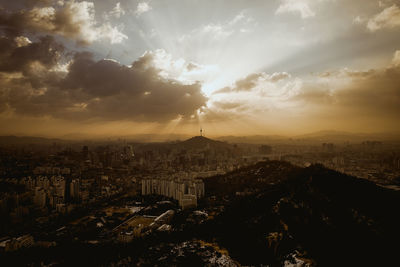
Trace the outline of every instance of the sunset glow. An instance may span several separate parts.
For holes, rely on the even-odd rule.
[[[211,135],[283,134],[292,135],[327,129],[354,132],[399,131],[400,77],[399,53],[400,7],[396,1],[292,0],[254,1],[250,5],[245,1],[230,1],[228,5],[222,1],[133,1],[1,1],[0,121],[2,134],[33,134],[47,136],[61,136],[70,134],[125,135],[157,131],[168,134],[193,133],[201,125],[209,129]]]

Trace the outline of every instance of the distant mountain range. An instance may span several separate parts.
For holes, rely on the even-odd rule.
[[[400,133],[389,133],[391,132],[383,133],[353,133],[337,131],[318,131],[320,132],[308,133],[310,134],[300,135],[293,138],[298,139],[304,139],[302,140],[312,139],[322,141],[337,142],[341,142],[350,141],[348,142],[357,141],[371,140],[384,141],[391,141],[400,140]]]
[[[65,142],[65,140],[59,139],[47,138],[41,137],[21,136],[0,136],[0,145],[23,144],[50,144],[55,142],[59,143],[61,142]]]
[[[85,140],[104,141],[121,140],[125,140],[131,142],[151,143],[158,142],[170,142],[180,140],[185,140],[190,138],[190,135],[180,134],[136,134],[128,135],[114,136],[94,135],[96,136],[85,134],[74,133],[72,134],[68,134],[61,137],[61,139],[74,140]]]
[[[218,140],[224,141],[232,143],[246,143],[253,144],[272,143],[293,142],[302,143],[325,142],[342,143],[344,142],[357,143],[368,140],[385,141],[400,141],[400,133],[353,133],[337,131],[320,131],[302,135],[291,136],[269,135],[238,136],[224,136],[216,138]]]
[[[337,131],[320,131],[307,134],[292,136],[270,135],[230,136],[223,136],[210,138],[197,136],[191,138],[189,135],[179,134],[144,134],[106,137],[102,136],[94,136],[78,134],[71,134],[58,138],[35,137],[29,136],[0,136],[0,144],[28,144],[51,143],[56,142],[58,143],[68,141],[72,142],[81,141],[108,141],[125,140],[128,142],[147,143],[164,142],[171,142],[187,140],[183,142],[194,144],[202,144],[206,140],[218,142],[257,144],[262,144],[285,143],[289,142],[296,143],[309,143],[322,142],[345,143],[343,142],[358,143],[368,140],[383,141],[400,141],[400,133],[392,132],[384,133],[353,133]]]

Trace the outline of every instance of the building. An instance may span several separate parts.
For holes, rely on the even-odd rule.
[[[166,179],[148,178],[142,180],[142,195],[147,195],[154,194],[166,196],[174,199],[178,201],[181,207],[184,202],[186,207],[193,206],[197,206],[197,200],[202,197],[203,197],[205,193],[204,188],[204,184],[202,180],[196,179],[187,178],[175,179]]]
[[[196,195],[190,194],[184,194],[179,203],[182,208],[185,209],[195,207],[197,206],[197,199]]]
[[[10,251],[14,251],[24,248],[30,247],[34,245],[34,240],[32,236],[28,234],[26,235],[24,235],[17,238],[13,238],[5,242],[5,250],[6,252]]]
[[[120,233],[119,231],[118,237],[118,241],[122,243],[127,243],[132,242],[132,241],[134,238],[134,232],[132,231],[121,231]]]
[[[172,219],[175,213],[173,210],[167,210],[167,211],[160,215],[156,218],[154,220],[149,226],[156,229],[165,224],[169,224]]]
[[[75,201],[79,201],[80,191],[80,186],[79,179],[75,179],[71,181],[70,186],[70,195],[71,199]]]
[[[37,187],[35,188],[34,201],[35,205],[39,207],[45,207],[46,205],[46,192],[43,188],[39,187]]]

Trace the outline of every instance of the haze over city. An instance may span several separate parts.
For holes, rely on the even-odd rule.
[[[64,137],[69,135],[108,136],[139,134],[195,134],[203,126],[211,136],[228,135],[295,135],[324,130],[355,132],[399,132],[400,96],[399,92],[400,76],[400,7],[398,1],[290,0],[262,1],[193,1],[50,1],[1,1],[0,28],[1,32],[0,47],[0,119],[2,135],[32,135],[54,137]]]

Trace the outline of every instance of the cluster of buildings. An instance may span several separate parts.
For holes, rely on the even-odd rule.
[[[171,179],[165,178],[146,178],[142,180],[142,195],[146,195],[155,194],[170,197],[178,201],[180,206],[184,209],[191,207],[196,207],[198,199],[204,196],[205,192],[204,187],[204,183],[201,179],[185,178],[176,178],[178,179],[170,178]]]
[[[38,166],[33,170],[33,174],[38,175],[70,175],[71,173],[71,172],[70,168],[64,167],[45,166]]]
[[[88,179],[66,177],[59,175],[52,175],[50,176],[42,175],[24,177],[20,179],[10,178],[2,180],[8,183],[24,187],[23,191],[19,193],[15,192],[8,194],[0,194],[0,211],[5,211],[14,208],[22,216],[28,214],[31,207],[41,209],[43,212],[48,211],[55,211],[64,214],[71,212],[77,205],[90,203],[110,197],[121,193],[123,189],[120,184],[115,184],[105,175],[100,175],[97,179],[93,178],[86,178]],[[10,198],[14,204],[10,207]],[[20,200],[29,198],[29,201],[22,201]]]
[[[21,181],[26,185],[26,188],[34,192],[33,203],[39,207],[44,207],[47,205],[52,206],[50,207],[55,208],[60,204],[64,204],[66,199],[66,179],[62,176],[52,176],[49,178],[46,176],[39,176],[35,178],[37,179],[31,177],[27,177]]]
[[[24,190],[21,192],[14,192],[10,194],[3,194],[0,198],[0,204],[1,210],[8,210],[12,205],[20,216],[21,217],[29,213],[27,205],[30,203],[36,207],[42,209],[48,207],[53,210],[56,210],[63,213],[70,211],[72,207],[71,205],[67,210],[65,204],[68,200],[69,194],[70,192],[68,183],[64,176],[59,175],[47,176],[39,175],[35,177],[28,176],[21,179],[4,179],[7,183],[19,186],[23,186]],[[11,205],[10,200],[13,200]],[[28,199],[31,201],[26,201]]]
[[[400,159],[399,148],[392,145],[384,145],[383,143],[375,141],[366,141],[360,144],[342,146],[329,143],[323,143],[321,147],[301,151],[281,153],[277,159],[287,161],[295,165],[308,167],[312,164],[322,164],[328,168],[350,175],[370,180],[380,184],[390,184],[396,181],[400,175]]]
[[[64,176],[58,175],[49,177],[40,175],[35,177],[26,177],[22,179],[21,184],[24,184],[27,189],[33,192],[33,203],[36,207],[43,208],[48,207],[57,211],[61,213],[67,213],[71,211],[74,206],[65,204],[72,198],[80,199],[83,195],[79,188],[79,180],[72,180],[72,182],[67,182],[67,180]]]
[[[3,238],[0,242],[0,251],[9,252],[18,250],[22,248],[27,248],[32,246],[35,244],[33,236],[29,234],[27,234],[22,236],[14,238]]]
[[[122,224],[129,226],[122,229],[117,229],[118,231],[117,240],[122,243],[129,243],[134,239],[141,236],[149,230],[154,231],[154,230],[161,231],[171,231],[172,227],[170,223],[175,214],[175,211],[170,209],[166,211],[160,215],[155,217],[153,216],[147,216],[143,217],[139,216],[135,216]],[[141,221],[143,222],[135,225],[135,220]],[[131,226],[131,222],[133,222]],[[148,219],[145,221],[143,220]]]

